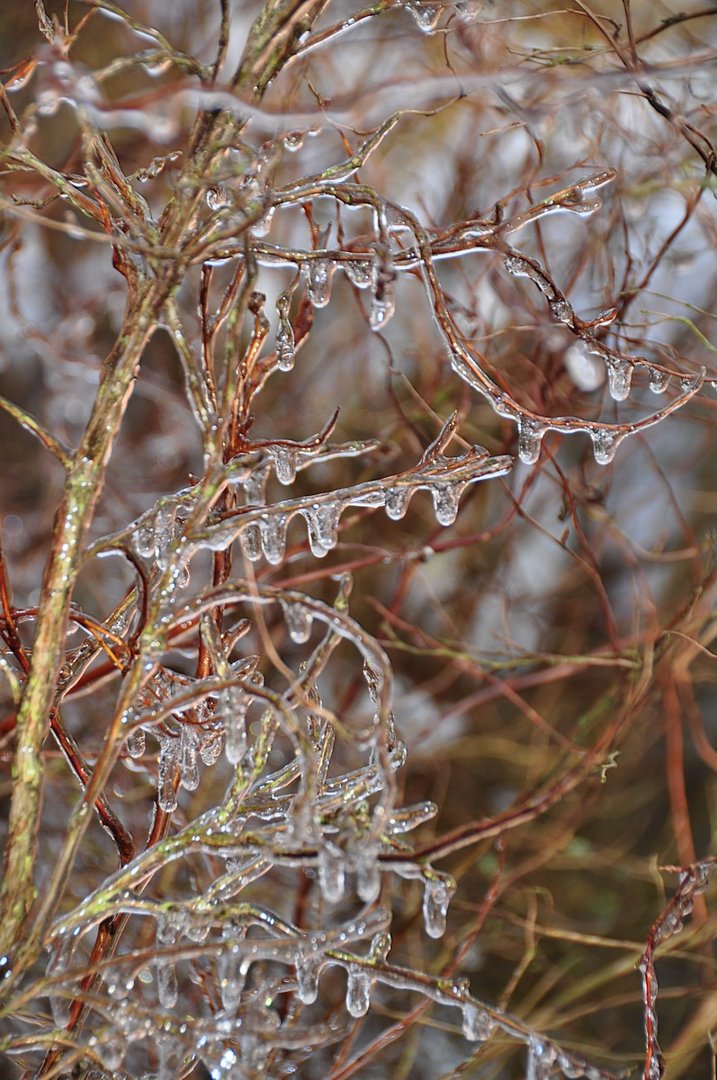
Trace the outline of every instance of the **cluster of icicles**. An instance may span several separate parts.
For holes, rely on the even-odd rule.
[[[571,330],[585,352],[598,356],[606,366],[609,393],[615,402],[625,401],[630,393],[634,371],[646,370],[649,388],[656,396],[664,394],[672,379],[671,371],[642,357],[627,355],[608,345],[598,333],[616,319],[616,309],[604,312],[587,322],[581,320],[570,302],[537,260],[511,248],[506,239],[542,217],[562,212],[585,217],[600,209],[601,201],[594,193],[615,179],[616,173],[609,169],[582,180],[499,226],[478,222],[431,240],[410,211],[349,183],[336,184],[335,167],[330,184],[313,184],[325,195],[339,197],[353,205],[371,205],[374,214],[376,237],[369,251],[316,250],[293,253],[259,239],[269,229],[276,207],[272,206],[254,229],[253,251],[258,262],[269,267],[290,264],[298,266],[309,299],[316,309],[329,305],[334,275],[339,268],[356,289],[370,290],[369,323],[374,331],[383,331],[395,312],[395,284],[398,273],[420,269],[426,279],[436,327],[447,347],[454,371],[487,399],[498,415],[514,422],[518,430],[518,456],[526,465],[537,462],[544,436],[550,431],[586,434],[592,441],[595,460],[602,465],[610,464],[623,440],[656,424],[685,404],[703,385],[705,372],[679,376],[679,394],[666,406],[637,422],[607,423],[568,416],[556,417],[539,416],[517,403],[488,376],[456,330],[432,268],[435,261],[483,252],[503,251],[503,265],[511,276],[529,278],[544,296],[554,320]],[[288,372],[294,365],[296,348],[289,310],[294,286],[278,299],[275,348],[278,368]],[[390,235],[398,230],[413,234],[414,245],[394,249]],[[300,189],[286,203],[294,202]],[[230,255],[231,246],[222,255]]]
[[[393,521],[402,518],[416,492],[429,492],[438,524],[452,525],[467,487],[510,471],[513,459],[474,447],[451,457],[446,452],[459,422],[453,415],[415,466],[398,474],[323,493],[267,501],[270,482],[291,486],[298,472],[316,463],[372,452],[374,442],[331,443],[332,426],[304,442],[277,440],[258,445],[211,472],[215,489],[244,493],[241,506],[217,512],[202,482],[163,499],[127,528],[92,545],[90,555],[124,551],[142,575],[134,611],[107,625],[115,635],[134,635],[145,674],[139,694],[121,716],[127,766],[151,773],[156,760],[157,803],[166,814],[177,810],[182,793],[200,789],[203,769],[229,765],[233,779],[216,804],[134,858],[54,925],[48,990],[58,1024],[64,1024],[77,980],[71,969],[78,942],[108,916],[154,920],[157,946],[150,955],[132,950],[103,967],[104,998],[93,1003],[108,1023],[88,1041],[87,1050],[104,1069],[119,1071],[134,1042],[151,1038],[158,1047],[158,1079],[173,1080],[187,1055],[202,1059],[215,1080],[260,1075],[272,1053],[283,1052],[295,1059],[344,1038],[352,1021],[368,1013],[374,986],[416,992],[460,1011],[464,1036],[475,1043],[499,1031],[527,1045],[527,1077],[544,1080],[561,1070],[564,1076],[604,1080],[610,1075],[565,1052],[514,1018],[473,998],[467,980],[435,978],[390,964],[389,873],[421,883],[424,930],[433,939],[443,935],[455,881],[413,853],[404,836],[436,813],[431,803],[397,807],[395,774],[406,758],[393,713],[391,668],[386,654],[349,614],[350,579],[341,579],[333,605],[304,593],[240,579],[209,587],[193,587],[192,561],[203,552],[224,552],[237,542],[249,563],[285,564],[291,522],[301,518],[312,556],[323,559],[339,542],[342,515],[350,508],[381,510]],[[271,225],[270,213],[253,229],[254,256],[267,266],[292,260],[301,270],[294,285],[278,299],[274,357],[278,371],[291,371],[298,351],[289,309],[299,280],[315,308],[329,304],[333,274],[339,266],[356,288],[370,290],[369,325],[381,332],[393,315],[397,271],[420,267],[454,370],[518,428],[518,456],[534,464],[547,430],[588,433],[598,462],[608,464],[622,439],[664,418],[700,388],[702,376],[685,381],[680,396],[661,412],[629,426],[540,417],[521,408],[486,375],[455,332],[432,269],[433,260],[493,246],[497,226],[476,227],[460,239],[429,241],[410,213],[375,198],[376,239],[370,251],[284,253],[259,239]],[[642,359],[618,355],[594,334],[613,314],[584,323],[537,262],[507,247],[505,237],[546,212],[592,213],[600,203],[587,197],[612,177],[602,173],[502,227],[501,248],[508,273],[529,278],[542,292],[555,319],[569,328],[607,364],[609,389],[617,402],[627,398],[635,366],[648,367],[651,391],[663,393],[667,374]],[[262,878],[274,871],[313,874],[323,908],[322,929],[307,929],[253,900]],[[319,687],[322,675],[340,642],[349,642],[359,656],[370,706],[367,721],[335,716],[323,704]],[[277,690],[261,668],[262,659],[240,646],[279,609],[291,644],[280,658],[301,651],[288,688]],[[146,884],[168,863],[205,857],[224,864],[208,888],[192,899],[152,899]],[[319,1002],[323,972],[331,966],[345,971],[345,1012],[318,1021],[296,1009],[276,1008],[284,995],[308,1008]],[[200,632],[212,675],[194,678],[171,669],[165,655],[189,628]],[[216,991],[217,1009],[189,1020],[180,992],[196,964]],[[363,763],[347,771],[331,769],[338,740],[348,741]],[[443,6],[406,3],[423,29],[431,30]],[[415,245],[393,251],[390,233],[408,229]],[[219,214],[228,204],[219,186],[208,194],[209,209]],[[364,205],[366,190],[343,183],[342,195]],[[146,1008],[144,989],[153,980],[159,1007]],[[289,133],[288,150],[301,146],[297,133]],[[276,619],[267,632],[281,633]]]
[[[438,523],[451,524],[466,486],[509,470],[510,458],[490,456],[478,446],[453,457],[445,453],[458,422],[452,415],[416,466],[399,474],[324,495],[266,503],[270,474],[283,486],[313,462],[370,451],[374,444],[331,444],[330,428],[304,443],[272,442],[226,464],[223,483],[244,489],[244,506],[189,528],[202,483],[159,502],[130,527],[93,545],[94,554],[126,549],[145,569],[151,617],[139,640],[148,673],[141,691],[122,718],[128,766],[150,771],[157,760],[157,800],[164,812],[175,811],[181,789],[192,793],[223,753],[234,777],[218,803],[133,859],[54,925],[48,982],[57,1024],[65,1024],[75,984],[71,970],[79,941],[108,916],[152,918],[157,928],[153,954],[129,951],[103,970],[105,1029],[93,1033],[86,1048],[107,1070],[119,1070],[137,1042],[150,1038],[158,1045],[158,1080],[174,1080],[183,1059],[196,1054],[217,1080],[260,1075],[272,1053],[290,1054],[292,1060],[344,1037],[350,1023],[368,1013],[374,986],[416,992],[460,1011],[464,1036],[475,1043],[501,1031],[528,1046],[529,1075],[539,1080],[560,1068],[565,1076],[604,1080],[608,1074],[568,1054],[512,1017],[472,997],[467,980],[435,978],[390,964],[389,873],[421,883],[423,924],[429,937],[442,937],[455,882],[449,874],[413,857],[405,836],[437,812],[432,802],[399,808],[395,803],[395,772],[406,760],[393,712],[391,667],[386,653],[349,614],[350,577],[341,578],[333,605],[296,591],[238,580],[192,592],[191,561],[201,550],[222,551],[238,540],[247,558],[276,565],[285,558],[287,525],[295,515],[304,519],[312,554],[322,558],[336,544],[341,515],[347,507],[382,508],[390,519],[401,518],[416,491],[429,491]],[[282,611],[288,636],[305,654],[288,689],[275,690],[264,680],[257,654],[231,658],[255,624],[258,609]],[[304,929],[251,899],[261,878],[275,870],[313,873],[324,910],[321,929]],[[322,702],[318,682],[338,643],[348,641],[360,656],[368,705],[367,719],[335,718]],[[205,855],[225,865],[203,893],[191,899],[155,899],[145,885],[164,865]],[[196,679],[161,662],[169,642],[197,617],[214,674]],[[277,1003],[288,993],[306,1009],[320,1001],[322,972],[333,966],[345,971],[345,1013],[317,1021],[293,1009],[283,1022]],[[221,1007],[189,1022],[181,998],[190,968],[198,964],[215,985]],[[364,764],[334,776],[328,769],[339,737],[364,755]],[[211,613],[218,606],[234,613],[221,634]],[[131,633],[134,618],[125,611],[111,631]],[[153,980],[157,1006],[142,1004]],[[158,744],[158,755],[148,751],[148,741]]]

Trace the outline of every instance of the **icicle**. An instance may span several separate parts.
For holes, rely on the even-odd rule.
[[[170,505],[159,506],[156,512],[154,524],[155,548],[159,555],[168,548],[172,542],[174,535],[174,527],[176,512],[176,508]]]
[[[345,881],[345,862],[343,852],[330,842],[326,842],[322,847],[319,854],[319,882],[321,891],[324,897],[328,902],[333,903],[340,901],[344,893]]]
[[[350,1015],[357,1019],[367,1014],[370,1005],[371,979],[368,973],[358,965],[350,964],[347,970],[346,1008]]]
[[[330,260],[322,258],[313,258],[303,264],[302,269],[307,285],[309,298],[314,307],[321,308],[327,306],[330,300],[332,279],[335,269],[334,265]]]
[[[293,368],[295,360],[295,338],[293,326],[289,318],[289,314],[291,302],[291,288],[280,295],[276,304],[276,308],[279,320],[275,341],[276,360],[278,368],[283,371],[288,371]]]
[[[607,359],[608,371],[608,386],[611,397],[616,401],[624,401],[629,395],[631,386],[632,374],[632,366],[628,361],[612,358]]]
[[[161,809],[168,813],[174,811],[177,805],[177,799],[174,784],[175,771],[178,763],[179,741],[176,737],[162,737],[160,744],[160,752],[158,766],[158,802]]]
[[[55,1025],[59,1028],[65,1028],[69,1022],[71,1001],[69,998],[57,993],[49,994],[50,1008]]]
[[[593,448],[595,459],[598,464],[605,465],[609,464],[613,459],[620,443],[625,436],[608,428],[595,428],[590,433],[593,443]]]
[[[250,522],[240,531],[240,540],[242,549],[246,558],[252,561],[258,561],[262,556],[262,547],[260,525],[256,522]]]
[[[392,945],[391,935],[386,932],[378,932],[372,939],[368,958],[375,962],[385,963]]]
[[[136,759],[140,758],[144,754],[146,746],[146,740],[145,731],[140,727],[136,727],[128,736],[125,744],[127,752],[131,758]]]
[[[133,535],[133,541],[135,549],[139,555],[146,558],[150,558],[155,554],[157,546],[156,542],[153,515],[151,515],[141,519]]]
[[[258,238],[265,237],[270,231],[275,212],[275,207],[271,206],[261,218],[255,222],[251,229],[253,235]]]
[[[157,1080],[175,1080],[180,1073],[180,1048],[176,1039],[173,1035],[167,1034],[162,1037],[156,1036],[159,1047],[159,1060]]]
[[[372,283],[373,271],[372,264],[367,260],[352,260],[345,261],[340,264],[346,275],[354,286],[359,289],[365,289],[370,287]]]
[[[285,552],[288,522],[287,515],[279,513],[271,513],[263,516],[260,522],[260,530],[262,546],[265,558],[272,565],[277,565],[282,562]]]
[[[540,455],[542,440],[546,431],[545,426],[533,419],[521,417],[518,423],[518,454],[521,461],[525,464],[531,465],[536,463]]]
[[[431,870],[424,879],[423,913],[425,928],[428,935],[433,938],[439,938],[445,933],[447,913],[450,900],[456,888],[456,883],[450,875]]]
[[[495,1022],[488,1012],[471,1002],[467,1002],[463,1007],[463,1034],[467,1040],[475,1042],[485,1041],[491,1036],[495,1029]]]
[[[230,764],[235,765],[241,761],[246,751],[246,717],[251,698],[242,688],[235,686],[226,689],[221,695],[218,706],[221,711],[224,727],[224,747],[226,757]]]
[[[182,786],[187,790],[196,790],[199,784],[198,752],[199,748],[199,737],[195,728],[190,724],[185,723],[182,727],[181,738],[181,750],[180,781]]]
[[[245,958],[240,958],[238,946],[226,946],[219,958],[217,968],[219,987],[223,1008],[232,1013],[239,1004],[244,987],[246,977],[249,967],[249,961]],[[236,936],[236,927],[229,926],[224,932],[224,937]]]
[[[280,601],[290,638],[297,644],[305,643],[310,637],[313,617],[311,612],[304,606],[295,602],[288,603],[282,600]]]
[[[360,899],[366,903],[371,903],[379,896],[381,885],[381,875],[377,849],[373,846],[363,849],[356,861],[356,890]]]
[[[396,274],[391,253],[387,245],[380,244],[376,248],[376,254],[372,270],[372,282],[373,296],[369,319],[371,329],[375,331],[381,330],[388,322],[394,313],[395,309],[394,285]]]
[[[464,483],[434,483],[431,488],[431,494],[433,499],[435,515],[439,524],[446,526],[452,525],[457,517],[461,495],[465,487]]]
[[[101,1057],[105,1068],[112,1072],[119,1070],[127,1052],[127,1045],[126,1038],[121,1032],[117,1031],[109,1034],[102,1040],[101,1049]]]
[[[437,25],[443,10],[443,5],[439,4],[425,3],[420,0],[408,0],[405,6],[412,14],[420,30],[427,34],[433,32]]]
[[[277,444],[270,447],[268,452],[273,464],[275,473],[277,478],[282,485],[289,485],[293,483],[296,477],[298,458],[298,452],[293,448]]]
[[[670,373],[651,367],[649,370],[649,387],[652,392],[656,394],[662,394],[668,387],[670,380]]]
[[[282,318],[276,333],[275,342],[276,360],[278,368],[283,371],[289,371],[294,367],[295,359],[295,339],[292,325],[286,318]]]
[[[399,520],[403,518],[406,512],[412,492],[412,490],[409,486],[388,489],[385,495],[385,512],[388,517],[393,520]]]
[[[260,506],[265,504],[265,490],[267,478],[268,467],[265,463],[254,468],[242,481],[247,505],[253,505]],[[215,550],[222,550],[228,545],[225,543],[223,548],[218,548]],[[234,535],[232,527],[232,537]]]
[[[312,1004],[318,999],[319,977],[323,956],[320,952],[311,952],[301,948],[295,962],[297,983],[297,995],[304,1004]]]
[[[214,764],[218,759],[221,753],[223,745],[223,736],[222,731],[211,729],[203,732],[199,748],[199,753],[202,761],[205,765],[210,766]]]
[[[178,991],[175,967],[174,963],[170,961],[166,958],[162,957],[157,961],[156,970],[158,999],[161,1006],[165,1008],[171,1008],[176,1005],[178,996]]]
[[[303,508],[301,512],[307,523],[307,530],[312,554],[318,558],[322,558],[335,547],[338,540],[338,529],[342,507],[339,503],[325,503]]]

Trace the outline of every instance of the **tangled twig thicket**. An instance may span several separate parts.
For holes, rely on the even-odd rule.
[[[41,0],[3,15],[2,352],[5,521],[0,586],[4,713],[0,727],[7,823],[0,901],[0,1054],[23,1078],[456,1076],[615,1077],[639,1066],[647,1079],[664,1075],[657,1020],[674,1077],[710,1059],[715,995],[706,889],[712,864],[708,833],[717,758],[710,721],[714,585],[710,533],[711,308],[715,292],[714,7],[677,12],[630,4],[381,0],[360,10],[338,0],[194,1]],[[699,978],[679,973],[674,937],[692,915],[687,955]],[[656,947],[671,951],[674,969],[657,999]],[[661,894],[658,861],[679,874],[671,899]]]

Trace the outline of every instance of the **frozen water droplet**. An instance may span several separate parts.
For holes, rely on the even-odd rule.
[[[338,503],[325,503],[303,508],[301,512],[307,523],[307,531],[312,554],[318,558],[322,558],[335,547],[338,540],[338,529],[342,506]]]
[[[453,483],[446,484],[436,483],[432,485],[431,490],[436,518],[439,524],[446,526],[452,525],[457,517],[461,494],[464,488],[465,484]]]
[[[313,305],[318,308],[325,307],[330,302],[332,280],[335,269],[334,265],[329,259],[315,258],[309,260],[303,264],[302,271],[307,282],[308,294]]]
[[[616,401],[621,401],[626,399],[630,392],[632,376],[632,365],[627,361],[619,359],[610,358],[607,362],[608,366],[608,384],[611,397]]]
[[[280,601],[289,634],[292,640],[298,644],[307,642],[311,634],[312,622],[312,614],[310,610],[297,602],[286,602]]]
[[[593,443],[593,447],[595,459],[598,464],[605,465],[609,464],[613,459],[617,449],[624,436],[608,428],[596,428],[590,432]]]
[[[294,153],[300,150],[304,144],[305,132],[301,131],[292,131],[285,134],[283,140],[284,146],[287,151]]]
[[[668,387],[670,380],[670,373],[651,367],[649,370],[649,387],[652,392],[656,394],[662,394]]]
[[[199,784],[199,769],[198,765],[199,743],[199,736],[196,729],[191,725],[186,723],[182,726],[181,739],[181,758],[180,773],[182,786],[187,790],[196,790]]]
[[[157,988],[159,1003],[165,1008],[172,1008],[177,1003],[178,993],[175,965],[170,961],[165,958],[161,958],[157,963],[156,971],[157,979]]]
[[[174,568],[174,581],[178,588],[186,588],[190,582],[190,578],[189,559],[179,555]]]
[[[519,256],[511,254],[504,257],[504,265],[506,269],[512,276],[519,277],[531,277],[530,266],[526,263],[524,259]]]
[[[572,324],[573,320],[573,312],[571,306],[566,300],[559,299],[550,302],[551,311],[557,320],[566,324]]]
[[[161,739],[158,767],[158,802],[161,809],[168,813],[174,811],[177,805],[177,800],[174,781],[179,757],[179,739],[172,737],[166,737]]]
[[[240,538],[241,546],[245,556],[251,561],[256,561],[261,559],[263,551],[262,547],[260,525],[256,522],[250,522],[240,531]]]
[[[574,1060],[563,1053],[559,1053],[557,1057],[557,1065],[567,1079],[572,1080],[577,1080],[585,1075],[585,1069]],[[660,1080],[659,1070],[654,1078],[650,1075],[650,1080]]]
[[[440,938],[445,932],[448,908],[451,897],[455,891],[456,887],[455,881],[450,875],[431,871],[424,881],[423,913],[425,928],[428,935],[433,938]]]
[[[404,517],[412,492],[411,488],[407,486],[403,487],[389,488],[385,495],[385,511],[387,516],[393,520],[399,520]]]
[[[466,1039],[473,1042],[486,1041],[491,1035],[495,1029],[495,1023],[490,1014],[473,1003],[468,1001],[463,1007],[463,1034]]]
[[[368,973],[358,965],[350,964],[347,970],[346,1008],[350,1015],[357,1019],[367,1014],[370,1005],[371,979]]]
[[[206,194],[206,202],[208,207],[213,211],[217,211],[225,208],[230,205],[230,199],[225,190],[216,186],[209,189]]]
[[[409,0],[406,6],[413,16],[420,30],[425,33],[431,33],[436,27],[440,18],[444,6],[440,4],[425,3],[420,0]]]
[[[540,455],[542,441],[546,429],[542,424],[532,419],[521,417],[518,424],[518,454],[521,461],[526,464],[531,465],[536,463]]]
[[[270,515],[265,515],[260,522],[261,541],[265,558],[272,565],[278,565],[284,559],[287,533],[288,519],[285,514],[274,513]]]
[[[341,263],[342,268],[349,279],[354,286],[359,289],[364,289],[369,288],[372,283],[373,270],[371,261],[365,260],[348,260]]]
[[[291,447],[276,444],[269,448],[269,454],[272,460],[277,478],[282,485],[289,485],[293,483],[296,477],[298,458],[297,451]]]
[[[135,549],[140,556],[147,558],[151,557],[155,554],[157,547],[153,517],[151,516],[141,519],[133,535],[133,541]]]
[[[296,960],[297,995],[304,1004],[311,1004],[317,1000],[318,995],[320,970],[323,957],[321,953],[315,953],[302,950]]]
[[[345,881],[345,861],[343,852],[330,842],[326,842],[322,847],[319,854],[319,880],[320,888],[324,897],[328,902],[333,903],[340,901],[344,893]]]
[[[126,742],[127,753],[134,759],[138,759],[144,754],[146,745],[146,738],[144,730],[140,727],[136,727],[128,736]]]
[[[528,1042],[527,1080],[549,1080],[553,1073],[552,1067],[556,1056],[556,1050],[550,1043],[543,1041],[533,1034]],[[579,1074],[584,1076],[584,1070]]]

